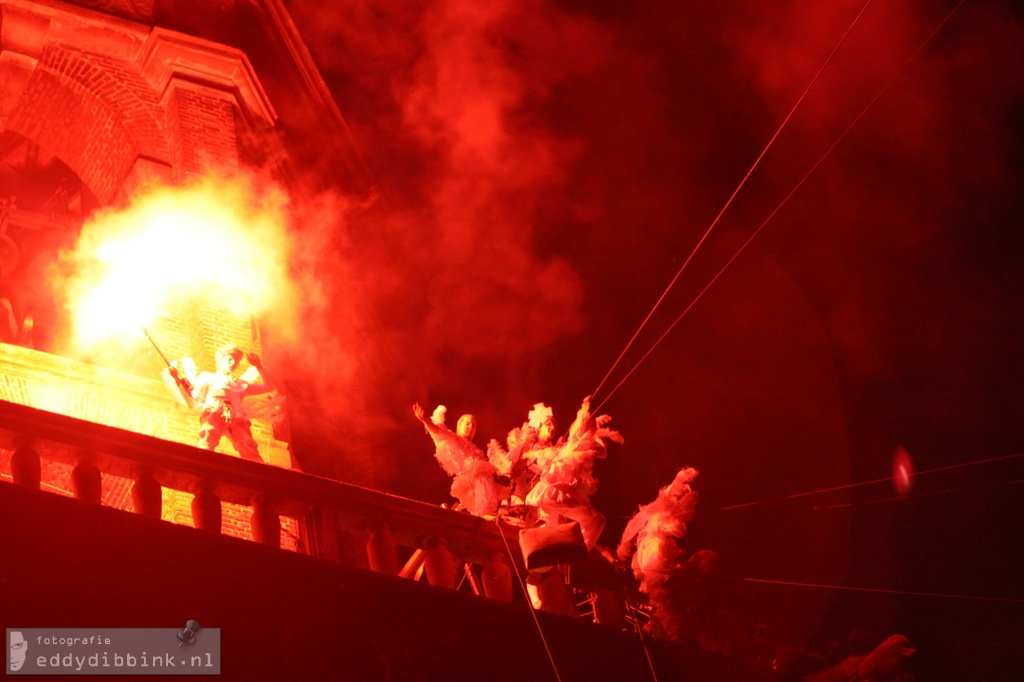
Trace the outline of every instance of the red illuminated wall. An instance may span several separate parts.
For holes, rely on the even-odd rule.
[[[239,134],[250,140],[271,135],[277,117],[245,54],[227,46],[72,5],[21,3],[0,5],[0,82],[5,96],[0,101],[3,132],[20,136],[68,166],[101,206],[117,208],[127,203],[139,188],[151,182],[182,185],[211,172],[230,174],[239,169]],[[5,346],[0,359],[0,398],[183,443],[195,443],[197,424],[195,415],[178,407],[159,378],[162,360],[144,348],[136,361],[115,367],[100,367],[30,349]],[[264,350],[257,323],[211,303],[180,308],[154,322],[150,330],[170,358],[193,357],[202,368],[213,367],[215,349],[229,342],[257,352]],[[253,431],[266,458],[280,466],[291,466],[288,444],[277,439],[269,422],[256,420]],[[190,523],[187,495],[165,491],[164,517]],[[225,508],[225,528],[247,535],[248,508]],[[124,487],[108,480],[105,484],[106,502],[119,507]],[[57,490],[68,490],[66,473],[52,471],[48,485]],[[116,1],[106,9],[148,13],[147,3],[120,6]],[[186,257],[191,245],[168,245],[167,258]],[[223,452],[234,452],[225,440]]]

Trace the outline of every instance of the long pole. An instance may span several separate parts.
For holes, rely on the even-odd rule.
[[[194,387],[190,381],[182,375],[178,368],[171,364],[154,340],[146,328],[142,327],[141,329],[153,347],[166,365],[168,373],[186,396],[191,397]]]

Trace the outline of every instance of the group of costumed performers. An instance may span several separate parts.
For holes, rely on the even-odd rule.
[[[683,466],[650,504],[642,505],[629,521],[614,552],[597,544],[605,526],[605,517],[591,506],[591,496],[597,491],[594,462],[607,456],[607,441],[623,444],[622,435],[607,426],[610,416],[590,414],[590,396],[584,400],[566,436],[557,436],[558,427],[551,407],[537,402],[522,425],[509,431],[504,448],[496,439],[490,439],[485,453],[473,441],[478,424],[475,415],[461,415],[454,432],[445,425],[446,407],[438,406],[429,420],[419,403],[412,410],[434,442],[436,459],[452,480],[451,493],[459,502],[456,507],[478,516],[516,518],[523,528],[554,526],[571,521],[578,523],[587,551],[607,567],[610,562],[619,572],[632,573],[638,590],[651,605],[646,631],[660,638],[690,643],[724,655],[745,656],[752,648],[753,623],[732,602],[730,582],[720,570],[720,555],[710,549],[688,555],[681,544],[697,511],[698,492],[692,488],[699,471]],[[877,679],[906,680],[890,673],[914,652],[904,636],[893,636],[869,654],[852,658],[809,679],[831,681],[862,679],[865,671],[884,674]],[[535,608],[559,611],[545,603],[543,583],[564,577],[557,567],[529,571],[526,585]]]
[[[567,435],[556,438],[557,424],[551,409],[542,403],[535,404],[525,423],[507,434],[507,450],[492,438],[484,455],[472,442],[476,421],[472,415],[462,415],[454,433],[444,425],[445,407],[439,405],[429,422],[421,405],[414,405],[413,411],[435,443],[435,457],[452,479],[451,493],[465,510],[477,515],[515,518],[523,529],[548,527],[560,538],[560,525],[572,522],[579,526],[583,551],[594,549],[605,526],[605,517],[591,506],[590,497],[598,489],[593,469],[595,460],[607,456],[606,439],[620,443],[624,440],[617,432],[606,427],[610,416],[591,416],[589,396],[583,402]],[[575,611],[561,570],[547,562],[529,569],[526,584],[534,608],[571,615]],[[530,552],[524,547],[524,557]]]
[[[591,506],[590,497],[598,487],[593,473],[594,461],[607,456],[606,440],[623,443],[621,435],[605,426],[611,418],[605,415],[591,416],[589,397],[584,400],[567,435],[556,439],[557,423],[550,407],[538,402],[524,424],[508,433],[507,450],[492,438],[485,453],[473,443],[477,418],[469,414],[461,416],[454,432],[445,425],[445,406],[439,406],[428,421],[420,404],[413,405],[413,411],[435,443],[435,458],[452,479],[451,493],[465,510],[475,515],[494,516],[505,502],[505,510],[519,510],[529,524],[551,525],[571,520],[579,524],[588,550],[595,546],[605,525],[605,517]]]

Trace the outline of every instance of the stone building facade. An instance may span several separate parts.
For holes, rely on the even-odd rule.
[[[332,135],[340,161],[357,192],[367,192],[368,183],[342,119],[279,2],[243,3],[245,16],[221,15],[222,22],[209,22],[209,3],[121,1],[63,3],[8,0],[0,3],[0,151],[25,166],[46,159],[64,170],[59,182],[51,177],[49,190],[59,201],[34,205],[14,195],[29,196],[24,188],[0,187],[4,202],[5,280],[32,266],[26,258],[18,262],[19,243],[9,235],[24,235],[26,242],[46,233],[73,234],[89,208],[122,206],[147,183],[181,186],[212,171],[229,175],[245,166],[250,157],[273,157],[287,166],[289,138],[278,130],[279,117],[248,55],[239,47],[213,39],[220,32],[253,41],[254,25],[275,57],[262,56],[264,69],[292,113],[300,111],[343,133]],[[58,356],[13,341],[0,346],[0,399],[187,444],[196,442],[197,415],[176,403],[159,376],[164,362],[151,351],[135,370],[98,366]],[[212,304],[182,306],[153,323],[151,330],[168,358],[193,357],[201,367],[213,367],[215,349],[228,342],[262,354],[263,341],[258,322]],[[265,459],[279,467],[295,466],[285,431],[256,419],[253,430]],[[188,508],[181,500],[166,500],[165,516],[181,516]],[[107,482],[107,502],[124,494],[117,482]],[[16,303],[11,311],[12,324],[25,316]],[[220,450],[235,454],[226,438]]]

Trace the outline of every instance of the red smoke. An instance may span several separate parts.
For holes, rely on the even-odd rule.
[[[391,463],[396,492],[445,502],[447,485],[408,409],[413,401],[480,414],[480,436],[499,438],[541,400],[563,416],[597,385],[864,3],[577,2],[354,2],[335,7],[299,0],[289,5],[379,183],[381,200],[373,211],[345,214],[350,243],[335,251],[345,287],[325,303],[320,329],[355,353],[344,386],[319,390],[346,465],[384,478],[383,460]],[[683,463],[702,469],[709,503],[689,549],[708,543],[742,565],[789,579],[844,582],[856,568],[885,583],[913,544],[929,548],[929,529],[916,528],[912,543],[884,542],[884,525],[858,544],[844,518],[780,514],[767,506],[744,518],[716,516],[713,508],[878,478],[896,443],[905,443],[922,470],[973,457],[982,441],[996,454],[1016,446],[1020,296],[1019,95],[1024,68],[1022,19],[1010,2],[965,3],[906,68],[716,285],[604,407],[628,442],[596,471],[603,484],[594,504],[610,519],[627,515]],[[611,380],[615,384],[900,69],[953,7],[953,2],[874,0]],[[358,449],[355,429],[371,419],[389,434]],[[362,401],[365,412],[353,419],[345,406]],[[794,602],[779,608],[799,620]]]
[[[294,8],[324,66],[345,69],[333,78],[340,104],[380,183],[381,202],[371,211],[349,213],[335,222],[352,235],[352,243],[334,251],[339,278],[324,285],[335,295],[311,318],[310,347],[346,348],[338,354],[355,362],[334,372],[330,352],[317,354],[322,364],[309,387],[328,420],[346,422],[349,443],[405,414],[412,401],[450,400],[461,392],[474,402],[464,406],[485,415],[496,407],[541,399],[538,381],[546,349],[580,329],[583,291],[578,268],[548,242],[551,229],[542,209],[564,190],[582,146],[575,136],[554,131],[542,113],[559,87],[599,66],[607,36],[593,21],[565,16],[552,25],[541,3],[490,3],[446,2],[423,8],[364,6],[357,3],[307,17],[301,3]],[[494,377],[489,396],[464,391],[468,378]],[[321,279],[333,279],[331,264],[320,261]],[[555,49],[576,55],[568,59],[548,59]],[[498,436],[513,425],[500,423]]]
[[[388,405],[375,410],[404,420],[405,402],[466,400],[462,408],[483,412],[480,432],[500,436],[534,400],[574,402],[594,386],[861,7],[860,2],[729,6],[710,3],[571,6],[566,3],[347,3],[335,9],[302,0],[291,7],[381,188],[378,209],[346,218],[352,242],[342,254],[344,314],[324,323],[326,333],[354,306],[359,328],[351,343],[377,349],[351,371],[376,367],[355,393],[372,384]],[[999,201],[1010,177],[998,146],[1012,133],[1007,112],[1020,81],[1019,22],[995,5],[967,5],[909,66],[751,248],[783,260],[825,322],[843,381],[859,393],[882,375],[908,371],[902,338],[948,357],[950,339],[966,332],[949,326],[938,310],[967,305],[982,319],[991,314],[972,292],[933,286],[927,274],[942,267],[970,277],[975,263],[961,258],[964,237],[953,221],[970,218],[972,192]],[[914,52],[951,7],[901,0],[873,2],[677,288],[657,332],[680,311],[740,241],[730,234],[751,232]]]

